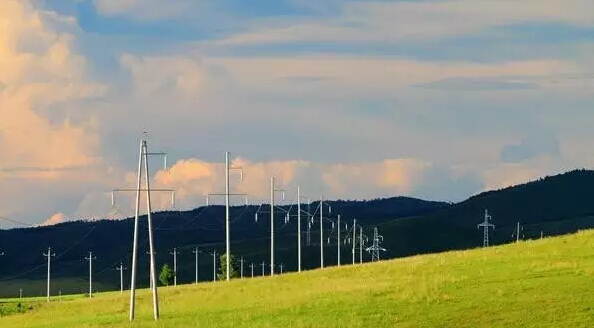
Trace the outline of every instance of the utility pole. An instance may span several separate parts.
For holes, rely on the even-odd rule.
[[[242,280],[243,278],[243,271],[244,273],[243,266],[244,260],[242,256],[240,261],[241,265],[240,263],[240,269],[241,273],[240,274]]]
[[[301,202],[300,187],[298,184],[297,189],[297,203],[298,211],[297,209],[298,215],[298,224],[297,222],[298,228],[297,234],[298,248],[298,272],[301,272],[301,236]]]
[[[23,295],[23,289],[21,288],[19,288],[19,299],[22,299]]]
[[[262,276],[266,275],[265,274],[265,263],[264,260],[261,264],[262,268]]]
[[[97,258],[95,257],[93,257],[92,252],[89,252],[89,257],[84,257],[86,258],[84,259],[89,261],[89,298],[92,298],[92,261]]]
[[[149,279],[149,289],[152,290],[153,282],[152,276],[150,276]],[[150,255],[153,254],[149,251],[146,251],[146,254],[149,255],[149,262],[150,260]],[[158,252],[154,252],[155,256],[157,253]]]
[[[250,264],[251,270],[251,278],[255,277],[254,276],[254,274],[253,263]]]
[[[199,252],[198,247],[195,247],[195,251],[194,249],[193,252],[195,255],[195,284],[198,284],[198,254]]]
[[[47,265],[47,301],[49,304],[50,300],[50,283],[51,261],[51,257],[55,257],[55,253],[51,253],[51,247],[48,247],[48,252],[42,254],[48,258]]]
[[[283,272],[283,264],[282,263],[279,265],[280,269],[280,274],[284,273]]]
[[[174,273],[174,286],[177,286],[177,254],[178,256],[179,252],[178,253],[175,247],[173,250],[174,251],[169,253],[172,255],[173,255]]]
[[[356,219],[354,219],[353,222],[353,228],[352,245],[352,263],[354,266],[355,262],[355,257],[356,239]]]
[[[491,220],[491,216],[488,214],[488,210],[486,208],[485,211],[484,222],[478,225],[477,224],[477,228],[483,227],[483,233],[484,231],[483,240],[483,247],[488,247],[489,245],[489,228],[495,228],[495,226],[489,222]]]
[[[363,262],[363,240],[362,227],[360,227],[359,232],[359,256],[360,264],[364,263]]]
[[[216,250],[213,250],[212,257],[213,255],[213,281],[216,282]]]
[[[324,253],[323,249],[324,245],[323,238],[323,197],[321,197],[320,200],[320,268],[324,268]]]
[[[338,224],[337,233],[337,250],[338,258],[337,260],[338,266],[341,266],[341,259],[340,248],[341,244],[340,233],[340,215],[338,215],[337,218],[337,226]]]
[[[311,201],[312,200],[308,199],[307,207],[308,209],[308,213],[307,217],[308,227],[306,235],[306,244],[307,246],[311,246],[311,233],[312,217],[310,217],[311,213]]]
[[[230,170],[239,170],[241,175],[240,176],[240,181],[243,181],[243,169],[240,167],[231,167],[229,162],[230,154],[229,152],[225,152],[225,193],[213,193],[207,195],[207,206],[208,204],[208,196],[225,196],[225,227],[226,249],[226,280],[229,281],[230,279],[230,259],[231,255],[230,244],[230,196],[242,196],[246,197],[246,206],[247,204],[247,194],[230,194]]]
[[[116,268],[116,270],[120,271],[120,291],[122,295],[124,289],[123,284],[123,271],[127,270],[127,268],[123,266],[122,262],[121,262],[119,267]]]
[[[372,253],[372,262],[379,261],[380,259],[379,252],[382,251],[387,251],[379,245],[381,241],[382,243],[383,241],[383,236],[379,235],[378,232],[377,227],[374,228],[374,233],[373,244],[372,246],[367,248],[367,251]]]
[[[167,165],[166,153],[161,152],[155,153],[149,153],[145,135],[140,142],[139,158],[136,189],[116,189],[112,191],[112,205],[114,205],[114,199],[113,194],[117,191],[132,191],[136,192],[136,201],[134,227],[131,276],[130,291],[130,297],[129,320],[133,322],[135,314],[135,305],[137,265],[138,231],[140,211],[140,197],[142,191],[146,191],[147,217],[150,263],[149,269],[150,273],[150,288],[152,292],[153,313],[154,321],[159,318],[158,296],[155,269],[155,251],[151,211],[152,213],[150,191],[166,191],[172,193],[172,204],[174,201],[174,191],[171,189],[157,189],[151,190],[150,183],[148,160],[148,156],[165,156],[164,163],[165,169]],[[142,188],[142,174],[144,170],[145,188]]]
[[[274,208],[275,192],[278,191],[282,192],[282,196],[283,201],[285,198],[285,194],[284,190],[280,189],[276,189],[275,178],[273,175],[271,178],[271,198],[270,207],[271,223],[270,227],[271,231],[271,240],[270,238],[271,245],[270,243],[271,249],[271,260],[270,267],[271,271],[270,275],[273,276],[275,268],[274,263]]]
[[[520,226],[520,222],[518,220],[517,225],[517,226],[514,232],[513,234],[512,232],[512,239],[515,235],[516,241],[516,243],[519,242],[520,237],[521,233],[522,230],[523,232],[523,227]]]

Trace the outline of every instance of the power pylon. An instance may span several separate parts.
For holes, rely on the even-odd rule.
[[[367,248],[366,251],[371,253],[372,257],[372,262],[379,261],[380,257],[379,252],[382,251],[386,251],[386,249],[382,248],[380,245],[381,242],[383,242],[383,236],[379,235],[377,227],[375,227],[374,230],[373,245]]]
[[[488,209],[485,209],[484,219],[483,223],[477,225],[477,228],[483,227],[483,233],[484,231],[483,238],[483,247],[488,247],[489,245],[489,228],[493,228],[494,230],[495,226],[489,222],[492,218],[488,213]]]

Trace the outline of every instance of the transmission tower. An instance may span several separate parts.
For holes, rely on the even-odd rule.
[[[84,257],[86,258],[84,259],[89,261],[89,298],[92,298],[92,261],[96,259],[96,257],[93,257],[92,252],[89,252],[89,257]]]
[[[494,225],[490,223],[490,221],[492,217],[488,214],[488,210],[486,209],[485,208],[484,221],[484,222],[478,225],[477,224],[477,228],[483,227],[483,233],[484,231],[483,238],[483,247],[488,247],[489,245],[489,228],[493,228],[494,230],[495,226]]]
[[[382,248],[380,245],[381,242],[383,242],[383,236],[379,235],[377,227],[375,227],[374,230],[373,245],[367,248],[366,251],[371,253],[372,257],[372,262],[379,261],[380,259],[379,251],[386,251],[386,249]]]
[[[51,253],[51,247],[49,247],[47,253],[44,253],[42,254],[48,258],[47,267],[47,301],[49,304],[50,300],[50,282],[51,262],[51,257],[55,257],[56,254],[55,253]]]

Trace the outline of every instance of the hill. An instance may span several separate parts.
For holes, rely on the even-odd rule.
[[[575,232],[579,229],[594,228],[594,203],[591,196],[594,190],[594,171],[584,170],[576,170],[562,174],[539,179],[528,183],[479,194],[457,204],[423,216],[398,219],[377,225],[385,238],[384,247],[388,249],[385,255],[390,258],[415,254],[430,253],[458,249],[464,249],[482,246],[483,236],[482,230],[477,229],[477,225],[483,221],[485,208],[490,212],[495,229],[490,231],[490,244],[510,243],[515,239],[512,235],[519,221],[521,225],[521,235],[523,239],[535,239],[541,236],[553,236]]]
[[[116,221],[106,220],[94,222],[76,221],[45,227],[0,230],[0,249],[6,253],[0,259],[0,297],[17,296],[21,287],[28,296],[45,295],[46,258],[42,255],[50,246],[57,256],[52,259],[53,293],[84,293],[87,288],[84,281],[88,276],[88,263],[84,259],[90,250],[98,258],[93,262],[95,287],[104,290],[119,289],[119,273],[114,269],[121,261],[125,265],[130,266],[133,219]],[[207,206],[184,212],[174,211],[153,214],[158,265],[172,263],[170,252],[175,248],[181,253],[178,257],[178,282],[192,282],[195,277],[195,259],[192,252],[197,247],[199,251],[199,280],[212,280],[212,253],[214,249],[218,254],[224,251],[224,206]],[[268,206],[252,206],[231,207],[231,234],[233,255],[245,258],[245,273],[249,274],[247,266],[254,263],[256,276],[261,274],[259,263],[264,262],[269,263],[269,212],[262,212],[257,223],[254,216],[257,211],[268,211]],[[405,197],[364,201],[327,201],[333,210],[330,216],[335,218],[338,212],[350,225],[354,216],[364,225],[378,224],[400,217],[424,215],[451,205],[445,203],[426,201]],[[296,271],[296,242],[297,221],[294,217],[285,223],[282,211],[278,211],[276,225],[276,257],[279,264],[284,262],[284,270]],[[303,216],[303,268],[319,267],[319,222],[312,225],[309,247],[307,241],[307,218]],[[146,219],[140,220],[140,233],[139,282],[142,287],[148,285]],[[332,233],[331,227],[327,221],[326,236],[334,240],[326,245],[328,256],[325,262],[328,266],[336,263],[336,232]],[[313,213],[318,203],[313,203],[309,209]],[[344,244],[345,254],[349,246]],[[290,206],[282,206],[287,211]],[[295,214],[296,208],[290,210]]]
[[[419,327],[591,327],[594,323],[594,291],[590,286],[594,272],[594,231],[586,231],[572,235],[475,250],[418,256],[360,265],[336,267],[264,278],[244,279],[223,282],[160,288],[161,320],[153,323],[149,295],[146,290],[140,292],[135,327]],[[1,327],[130,327],[127,317],[128,295],[114,292],[98,295],[90,301],[79,296],[49,303],[26,300],[34,305],[26,314],[16,314],[0,318]],[[14,309],[16,300],[2,305],[7,310]]]
[[[343,237],[350,227],[354,217],[364,228],[365,234],[371,237],[375,225],[384,237],[383,246],[388,250],[381,254],[382,259],[479,247],[484,237],[476,225],[483,221],[484,210],[488,209],[496,228],[490,232],[491,244],[511,243],[517,221],[521,221],[523,238],[537,238],[572,233],[579,229],[594,228],[594,203],[590,199],[594,183],[594,171],[576,170],[564,174],[540,179],[525,184],[479,194],[457,204],[426,201],[403,197],[365,201],[329,201],[333,211],[327,215],[335,221],[337,213],[348,226],[342,230]],[[28,295],[43,295],[46,270],[45,259],[42,254],[50,245],[57,253],[51,274],[57,278],[52,286],[52,293],[84,293],[87,287],[84,283],[88,274],[88,264],[83,258],[92,250],[97,257],[94,275],[97,289],[106,290],[119,289],[119,276],[115,268],[121,261],[129,266],[131,246],[132,220],[120,221],[72,222],[49,227],[0,231],[0,249],[7,253],[0,259],[0,297],[18,295],[19,288],[26,286],[24,293]],[[199,248],[199,280],[204,281],[213,279],[213,249],[219,254],[224,251],[224,208],[220,206],[208,206],[185,212],[165,212],[155,214],[157,264],[172,263],[171,251],[175,246],[181,253],[178,257],[178,281],[188,283],[194,281],[194,248]],[[269,273],[269,214],[263,212],[255,223],[255,213],[259,210],[268,210],[267,206],[238,206],[231,209],[232,254],[245,260],[244,274],[251,275],[250,265],[254,264],[254,275],[262,275],[260,263],[265,262],[265,272]],[[284,264],[284,271],[296,271],[297,226],[294,217],[287,223],[279,210],[276,226],[276,264]],[[308,239],[307,225],[305,217],[302,228],[303,256],[303,268],[310,269],[319,267],[319,223],[312,224]],[[335,265],[337,261],[337,231],[326,221],[324,239],[325,265]],[[148,285],[146,246],[146,227],[141,220],[141,250],[139,264],[139,282],[142,287]],[[351,245],[341,243],[341,263],[351,262]],[[370,261],[368,253],[364,252],[364,261]],[[315,202],[309,210],[315,211]],[[290,205],[282,207],[288,211]]]

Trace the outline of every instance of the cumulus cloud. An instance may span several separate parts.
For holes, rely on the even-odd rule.
[[[49,219],[40,224],[40,226],[48,226],[53,225],[64,222],[66,219],[65,215],[62,213],[57,213],[53,215],[49,218]]]

